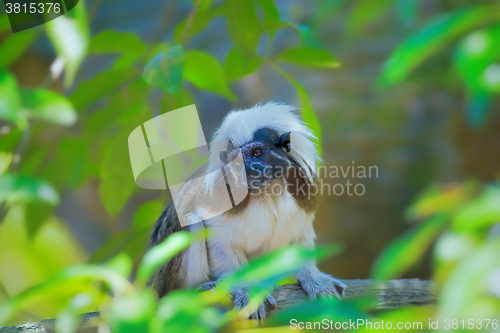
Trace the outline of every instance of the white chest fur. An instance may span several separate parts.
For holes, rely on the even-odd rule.
[[[240,214],[236,216],[226,215],[218,216],[207,223],[208,228],[212,231],[211,242],[214,246],[241,252],[248,259],[292,243],[303,243],[305,234],[310,236],[312,229],[313,214],[307,214],[296,204],[295,200],[287,191],[276,197],[252,198],[246,209]]]

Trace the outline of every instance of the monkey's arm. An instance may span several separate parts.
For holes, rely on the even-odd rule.
[[[315,261],[311,261],[306,264],[297,274],[296,278],[303,290],[312,298],[329,296],[333,296],[340,298],[344,296],[344,291],[347,286],[340,280],[320,271],[317,267]],[[302,238],[298,242],[307,247],[313,248],[315,245],[315,240],[316,236],[313,227],[311,218],[310,222],[310,226],[306,231]]]
[[[161,266],[150,279],[149,284],[157,291],[159,298],[174,290],[187,287],[196,286],[208,281],[210,273],[208,263],[207,246],[205,238],[194,240],[189,247]],[[184,212],[195,212],[196,206],[199,201],[197,197],[203,195],[200,190],[203,185],[203,176],[207,168],[206,163],[199,167],[189,176],[178,194],[181,201],[176,203],[180,207],[176,207],[173,200],[169,202],[159,218],[154,225],[149,241],[149,248],[160,243],[171,234],[180,231],[187,231],[191,232],[202,231],[205,227],[203,222],[196,223],[185,226],[181,225],[177,211]]]
[[[162,297],[170,291],[183,287],[185,272],[181,269],[184,263],[183,257],[183,253],[179,253],[173,258],[161,266],[152,276],[148,284],[152,286],[156,291],[159,297]],[[155,223],[149,240],[148,249],[163,242],[168,236],[176,232],[187,230],[187,227],[181,228],[173,203],[171,201],[166,207],[159,218]]]
[[[226,237],[222,234],[217,234],[217,231],[222,232],[216,228],[212,232],[212,238],[208,238],[209,263],[212,274],[213,281],[208,282],[201,285],[200,289],[205,290],[209,290],[216,287],[219,281],[227,274],[243,266],[248,262],[247,257],[241,248],[231,242],[230,238]],[[244,284],[238,286],[232,290],[233,301],[235,308],[242,309],[248,305],[250,298],[250,284]],[[248,318],[262,321],[266,316],[266,303],[276,306],[276,300],[269,294],[266,299],[254,309],[248,308]]]
[[[164,264],[154,273],[149,282],[149,284],[156,290],[158,297],[162,297],[173,290],[198,285],[209,280],[209,272],[206,242],[204,238],[196,240],[185,250]],[[204,228],[203,223],[197,223],[189,226],[181,227],[173,202],[171,201],[164,210],[160,217],[156,222],[153,228],[149,243],[149,248],[162,242],[165,238],[174,233],[180,231],[187,231],[194,232]]]

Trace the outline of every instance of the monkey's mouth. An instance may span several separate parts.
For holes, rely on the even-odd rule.
[[[244,189],[249,191],[247,192],[257,191],[262,188],[267,186],[274,180],[270,177],[249,175],[244,173],[226,172],[228,183],[232,189],[235,187],[239,189]]]
[[[266,196],[271,195],[281,195],[286,188],[285,184],[285,180],[282,178],[266,178],[264,179],[257,179],[252,182],[249,182],[248,190],[250,194],[255,196],[264,195]]]
[[[262,171],[254,173],[243,167],[230,165],[230,167],[226,166],[225,170],[228,184],[229,184],[232,191],[236,190],[239,191],[243,190],[246,191],[252,195],[258,195],[263,194],[267,195],[272,194],[280,195],[285,187],[286,182],[283,176],[284,172],[279,173],[278,169],[268,168]]]

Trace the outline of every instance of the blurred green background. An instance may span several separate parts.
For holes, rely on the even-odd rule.
[[[127,267],[122,275],[129,277],[142,260],[150,228],[170,198],[167,192],[140,189],[134,182],[127,147],[128,134],[141,123],[165,112],[196,103],[208,142],[224,116],[232,109],[250,107],[261,101],[278,100],[301,108],[303,118],[318,136],[325,166],[378,166],[378,177],[367,179],[324,179],[329,183],[362,183],[366,189],[364,196],[323,196],[315,221],[319,244],[343,243],[343,252],[322,262],[319,268],[340,278],[388,278],[415,277],[439,281],[443,295],[434,314],[451,313],[499,316],[499,253],[500,191],[497,183],[500,167],[500,9],[499,1],[431,0],[320,0],[308,1],[236,0],[82,1],[69,13],[40,27],[12,34],[6,14],[0,15],[0,304],[30,287],[49,280],[59,270],[78,264],[102,264],[113,258]],[[68,307],[68,296],[95,289],[95,285],[66,283],[23,308],[10,322],[55,317]],[[111,301],[104,290],[79,311],[94,309]],[[210,328],[219,329],[228,323],[222,321]]]

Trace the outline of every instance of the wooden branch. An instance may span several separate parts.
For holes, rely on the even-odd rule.
[[[415,279],[404,279],[400,280],[380,281],[368,280],[346,280],[342,281],[349,287],[346,290],[346,298],[357,298],[363,296],[374,296],[378,301],[377,309],[388,309],[414,305],[426,305],[436,303],[436,293],[432,282]],[[275,311],[285,308],[307,297],[298,284],[290,284],[278,287],[274,294],[278,304]],[[0,328],[0,333],[54,333],[54,319],[33,323],[28,323],[23,325],[4,327]],[[98,312],[84,314],[78,329],[78,333],[98,333],[98,325],[102,324]]]
[[[350,299],[365,296],[375,296],[378,302],[377,309],[387,309],[413,305],[426,305],[436,303],[436,295],[432,281],[423,281],[416,279],[403,279],[401,280],[380,281],[368,280],[342,280],[347,286],[345,297]],[[305,293],[298,284],[291,284],[278,287],[274,295],[278,303],[277,309],[285,307],[307,297]]]

